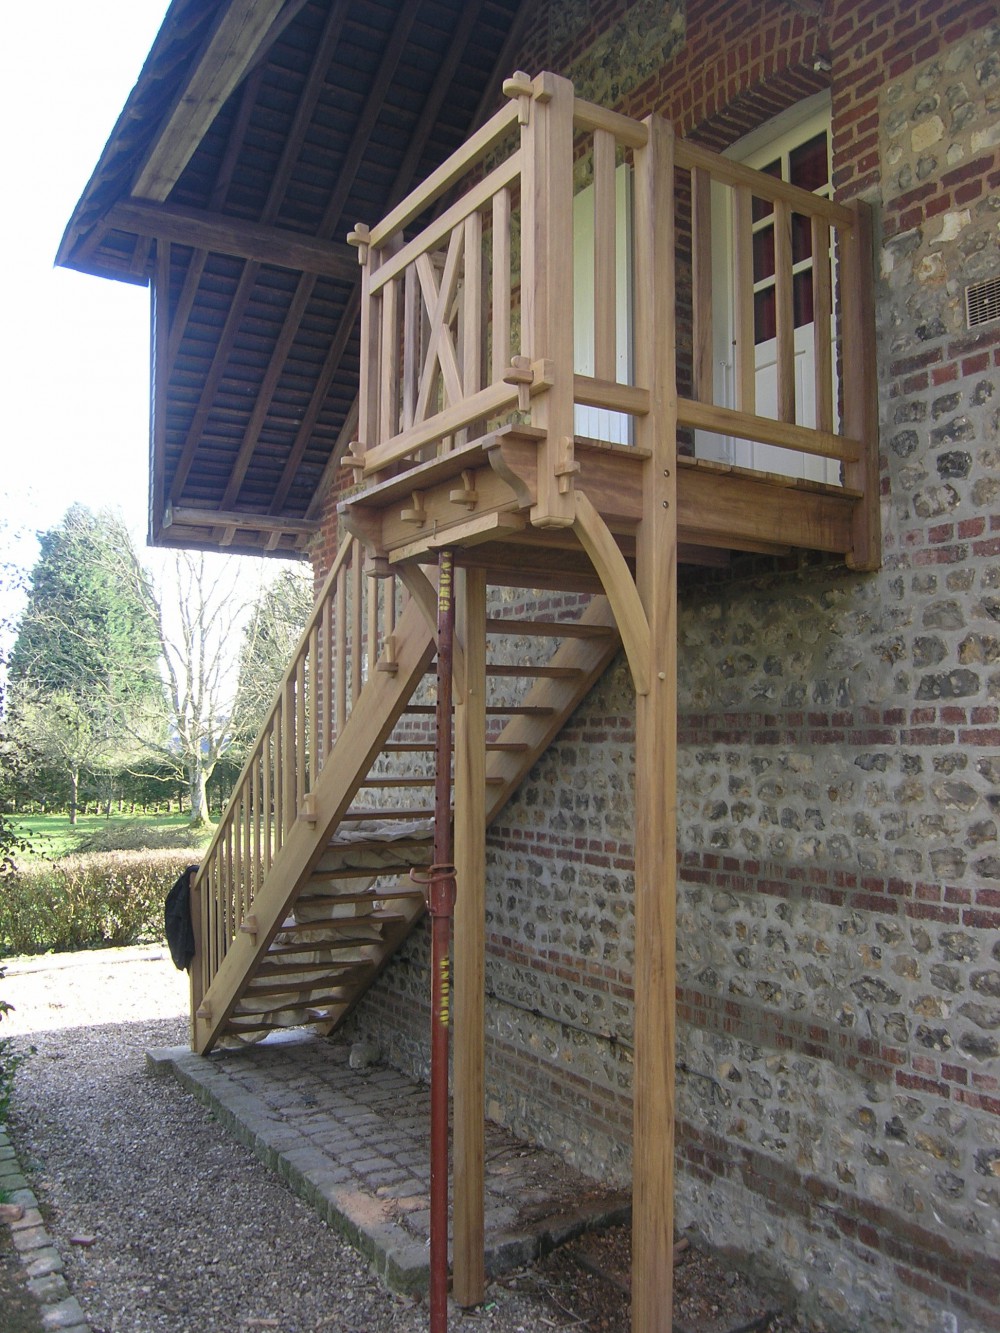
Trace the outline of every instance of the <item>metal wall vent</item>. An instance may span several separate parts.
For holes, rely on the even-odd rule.
[[[966,301],[967,327],[973,328],[993,320],[1000,319],[1000,277],[994,277],[971,285],[966,288]]]

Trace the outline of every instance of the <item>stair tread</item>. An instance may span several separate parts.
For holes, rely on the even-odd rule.
[[[434,810],[426,808],[377,808],[349,810],[341,817],[343,821],[357,822],[387,820],[412,820],[433,818]]]
[[[275,938],[309,932],[318,929],[331,930],[353,923],[361,922],[388,925],[400,923],[409,919],[406,915],[399,913],[372,913],[356,918],[325,918],[312,921],[297,922],[293,925],[282,927]],[[379,943],[378,938],[364,941],[366,943]],[[298,948],[316,947],[301,944]],[[415,892],[410,896],[417,897],[419,893]]]
[[[585,674],[580,668],[560,667],[542,664],[538,665],[491,663],[487,663],[486,670],[487,675],[497,677],[560,679],[567,680],[577,678]]]
[[[388,742],[382,746],[381,753],[433,753],[436,749],[434,742]],[[526,743],[506,742],[494,742],[488,741],[486,746],[487,750],[510,752],[523,752],[529,748]]]
[[[554,706],[540,705],[488,705],[485,710],[487,716],[501,716],[516,715],[534,717],[548,717],[553,715],[556,710]],[[409,705],[405,711],[409,714],[431,716],[436,715],[436,705]]]
[[[383,943],[383,936],[357,937],[346,936],[335,939],[326,939],[283,944],[276,946],[272,944],[265,956],[268,959],[283,959],[293,955],[307,954],[319,951],[366,947]]]
[[[349,970],[360,965],[363,960],[328,960],[311,961],[304,959],[299,961],[274,959],[268,954],[255,970],[255,977],[279,977],[283,975],[292,975],[297,976],[302,973],[318,972],[333,976],[337,975],[337,969]],[[378,942],[369,940],[365,943],[374,943]],[[311,985],[312,981],[306,982]]]
[[[530,637],[608,639],[618,631],[609,626],[574,622],[538,621],[526,619],[499,617],[489,617],[486,621],[486,633],[492,635],[503,634]]]
[[[350,965],[352,970],[339,974],[331,971],[328,975],[309,979],[299,984],[289,981],[269,981],[263,985],[258,985],[253,981],[244,992],[246,999],[254,999],[271,995],[285,995],[293,992],[299,994],[334,987],[350,986],[356,981],[360,981],[363,975],[376,967],[374,959],[364,963],[356,962]]]

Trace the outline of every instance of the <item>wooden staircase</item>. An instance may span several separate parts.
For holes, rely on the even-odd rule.
[[[418,569],[406,577],[415,592],[397,614],[399,598],[393,578],[361,578],[361,544],[348,539],[340,553],[195,881],[197,955],[192,968],[192,1045],[202,1054],[224,1039],[254,1040],[277,1028],[309,1024],[329,1032],[348,1015],[424,915],[424,896],[408,878],[410,869],[430,863],[434,811],[427,797],[433,785],[434,643],[430,615],[435,589]],[[482,767],[487,823],[495,817],[609,663],[621,643],[609,604],[601,596],[571,599],[566,620],[488,618],[488,731]]]

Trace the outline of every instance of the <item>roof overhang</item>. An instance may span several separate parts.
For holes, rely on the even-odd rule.
[[[374,223],[461,143],[498,101],[528,7],[525,0],[381,0],[173,0],[145,65],[63,236],[56,263],[92,274],[152,286],[152,389],[149,533],[154,544],[290,556],[305,554],[356,423],[360,269],[344,238],[355,222]]]

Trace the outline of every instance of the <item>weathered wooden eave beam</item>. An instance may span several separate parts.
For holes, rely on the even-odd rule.
[[[224,215],[169,205],[132,200],[113,206],[106,219],[108,228],[188,246],[192,248],[232,256],[302,272],[354,282],[357,275],[356,252],[346,244],[308,238],[276,227],[229,218]]]
[[[189,506],[168,505],[164,513],[163,530],[176,526],[243,529],[250,531],[308,536],[318,531],[320,526],[317,521],[290,517],[284,518],[235,510],[201,509]]]
[[[167,198],[190,159],[228,98],[245,74],[282,8],[284,0],[230,0],[179,93],[133,185],[132,194],[138,198],[163,202]]]

